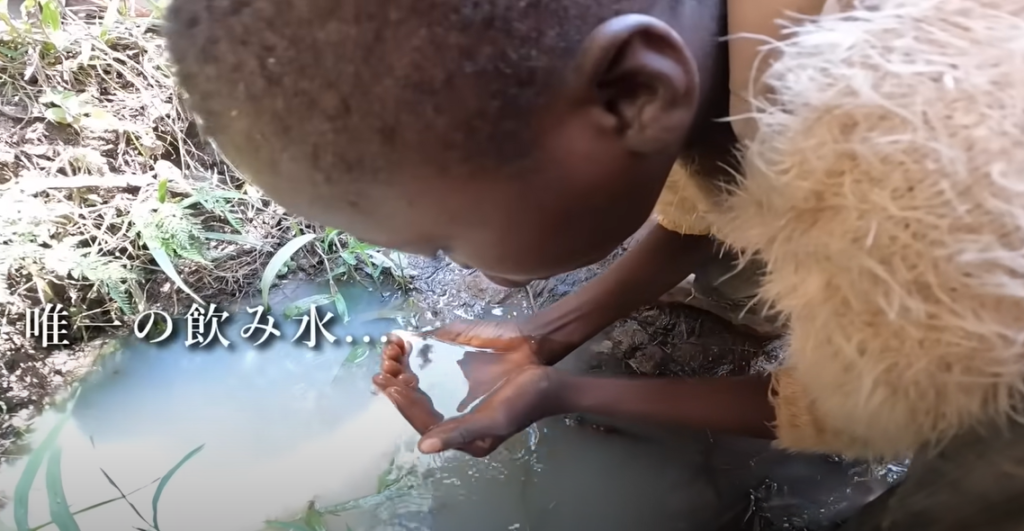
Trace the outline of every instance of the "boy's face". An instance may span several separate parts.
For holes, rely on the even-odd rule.
[[[562,273],[600,261],[642,226],[651,213],[697,111],[699,86],[696,63],[677,34],[663,23],[647,16],[625,15],[605,22],[588,38],[562,90],[552,96],[537,116],[529,117],[533,137],[530,161],[511,166],[496,165],[482,170],[466,163],[465,148],[460,152],[390,153],[386,178],[349,189],[325,179],[302,182],[279,178],[260,178],[253,172],[247,172],[276,200],[293,211],[377,245],[416,254],[431,255],[442,252],[464,267],[476,268],[499,284],[514,286]],[[278,167],[277,175],[303,175],[294,168]],[[237,145],[237,153],[245,153],[244,144]]]
[[[531,116],[515,117],[528,123],[530,159],[519,164],[468,164],[474,148],[453,142],[407,142],[385,146],[373,131],[344,147],[368,145],[383,167],[375,176],[324,175],[322,159],[336,147],[322,145],[323,139],[284,139],[279,147],[259,143],[274,135],[245,113],[207,120],[211,135],[229,158],[272,197],[293,212],[380,246],[428,256],[442,251],[458,264],[477,269],[502,285],[513,286],[563,273],[601,260],[644,224],[654,207],[669,172],[687,136],[698,105],[699,79],[695,60],[677,33],[663,22],[645,15],[624,15],[604,22],[590,34],[563,76]],[[319,131],[296,126],[297,131]],[[333,165],[344,172],[345,163]],[[407,131],[406,138],[420,138]]]
[[[527,165],[489,175],[455,164],[421,165],[396,169],[389,185],[366,189],[356,206],[342,208],[326,194],[296,194],[296,183],[279,180],[262,183],[269,194],[289,209],[373,244],[415,254],[430,255],[441,252],[463,267],[476,268],[498,284],[513,287],[599,262],[644,224],[652,210],[675,157],[673,151],[657,156],[639,156],[624,149],[615,136],[589,125],[587,116],[569,116],[542,130],[537,158]]]

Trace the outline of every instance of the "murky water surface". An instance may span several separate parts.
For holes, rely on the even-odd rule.
[[[122,351],[104,359],[84,384],[58,439],[62,485],[72,512],[124,495],[121,499],[76,515],[81,531],[150,529],[154,521],[152,502],[158,479],[192,450],[203,447],[167,481],[159,503],[156,523],[162,531],[257,531],[263,529],[302,529],[291,524],[268,525],[265,521],[302,522],[314,531],[319,514],[327,531],[363,531],[399,529],[441,531],[537,530],[714,530],[748,521],[751,489],[772,489],[767,506],[759,508],[792,525],[817,525],[848,512],[882,490],[884,481],[858,481],[853,466],[818,457],[796,457],[770,451],[764,442],[626,426],[612,434],[561,419],[549,419],[512,440],[487,460],[477,460],[454,453],[428,458],[414,451],[416,435],[386,399],[371,392],[370,379],[379,361],[373,350],[381,335],[404,324],[372,317],[390,316],[380,295],[360,290],[346,292],[349,312],[356,318],[345,325],[336,317],[324,325],[338,340],[330,345],[323,336],[315,350],[302,343],[309,335],[292,340],[302,321],[276,314],[281,335],[254,349],[260,330],[244,341],[240,335],[253,316],[242,310],[220,328],[230,347],[213,341],[204,348],[184,347],[184,336],[177,333],[159,345],[129,340]],[[452,413],[467,388],[455,363],[462,351],[439,343],[420,379],[443,413]],[[32,486],[28,517],[31,527],[50,521],[46,464]],[[23,459],[0,471],[0,488],[10,499],[29,460]],[[54,410],[37,420],[31,439],[36,447],[62,417]],[[324,291],[316,286],[302,286],[282,296],[293,301]],[[586,347],[563,362],[565,370],[579,370],[588,353]],[[0,524],[14,528],[13,503],[0,512]]]

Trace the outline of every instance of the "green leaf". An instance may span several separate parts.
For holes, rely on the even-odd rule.
[[[41,19],[43,23],[49,31],[54,32],[59,31],[61,27],[60,10],[60,6],[56,0],[43,0],[41,4]]]
[[[238,192],[230,191],[203,191],[181,201],[179,205],[184,208],[192,205],[196,203],[200,203],[209,208],[207,204],[211,199],[236,199],[250,201],[249,196]]]
[[[122,500],[131,495],[144,489],[157,482],[160,478],[157,479],[122,496],[117,496],[75,511],[71,514],[76,515],[81,514],[112,503]],[[55,522],[51,521],[35,527],[29,531],[39,531],[53,524]],[[0,531],[7,531],[3,527],[0,521]]]
[[[205,305],[202,299],[190,289],[177,272],[174,266],[173,262],[168,254],[159,243],[147,238],[145,242],[151,254],[165,274],[174,281],[176,285],[192,297],[201,305]]]
[[[386,469],[378,476],[377,485],[377,494],[384,493],[393,482],[391,477],[394,471],[395,463],[395,459],[392,459],[387,469]]]
[[[118,16],[118,12],[121,2],[118,0],[108,0],[108,5],[102,23],[99,35],[99,39],[105,43],[107,43],[107,38],[110,28],[112,27]]]
[[[332,241],[334,241],[334,237],[338,234],[338,230],[333,228],[327,228],[322,238],[321,244],[325,251],[329,252]]]
[[[354,346],[353,346],[349,354],[346,358],[343,363],[348,364],[356,364],[367,358],[370,352],[370,347],[364,344],[359,344]]]
[[[307,527],[313,531],[326,531],[326,527],[324,523],[322,514],[314,508],[310,508],[306,513],[304,518],[304,522]]]
[[[315,234],[305,234],[290,241],[286,244],[273,256],[264,272],[261,282],[262,301],[265,307],[270,308],[269,301],[269,292],[274,280],[281,269],[296,251],[310,241],[317,237]]]
[[[71,123],[71,119],[63,108],[59,107],[50,107],[44,110],[44,116],[48,119],[56,123],[64,124],[66,125]]]
[[[311,307],[318,306],[335,300],[331,295],[322,294],[304,298],[295,302],[285,308],[284,312],[285,318],[292,319],[304,314],[308,313]]]
[[[55,445],[63,428],[70,418],[70,413],[65,413],[47,435],[39,447],[34,450],[28,459],[25,467],[16,485],[14,493],[14,519],[17,531],[29,531],[28,516],[28,507],[32,486],[46,456]]]
[[[61,467],[61,448],[57,447],[52,450],[49,455],[45,477],[46,487],[49,504],[49,511],[51,519],[60,531],[81,531],[68,506],[62,482]]]
[[[153,518],[153,527],[156,531],[160,531],[158,520],[158,507],[160,498],[168,483],[177,471],[187,462],[201,451],[206,446],[203,444],[194,449],[187,454],[173,467],[162,477],[157,487],[152,500]]]
[[[157,195],[157,201],[160,203],[165,203],[167,198],[168,178],[163,178],[158,182]],[[110,5],[116,5],[113,1]]]
[[[349,313],[347,308],[347,304],[344,298],[340,293],[336,293],[333,297],[333,299],[339,317],[342,321],[342,323],[348,322],[349,318]]]
[[[98,131],[118,130],[121,126],[120,122],[115,117],[105,110],[97,108],[90,108],[85,116],[79,119],[84,128]]]

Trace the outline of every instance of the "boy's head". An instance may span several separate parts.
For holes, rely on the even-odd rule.
[[[289,210],[376,244],[419,254],[446,253],[456,261],[510,284],[546,277],[599,261],[641,225],[649,215],[687,133],[697,106],[697,65],[675,28],[709,3],[678,0],[174,0],[168,14],[168,40],[181,83],[208,136],[246,176]]]

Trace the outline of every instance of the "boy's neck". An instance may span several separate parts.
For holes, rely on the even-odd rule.
[[[695,118],[689,135],[681,151],[681,156],[695,162],[699,170],[706,165],[717,173],[722,163],[729,164],[737,141],[730,123],[720,120],[728,116],[730,99],[728,43],[725,39],[728,30],[726,0],[711,0],[702,2],[678,2],[679,16],[681,23],[677,29],[693,55],[697,65],[700,78],[699,113]]]

